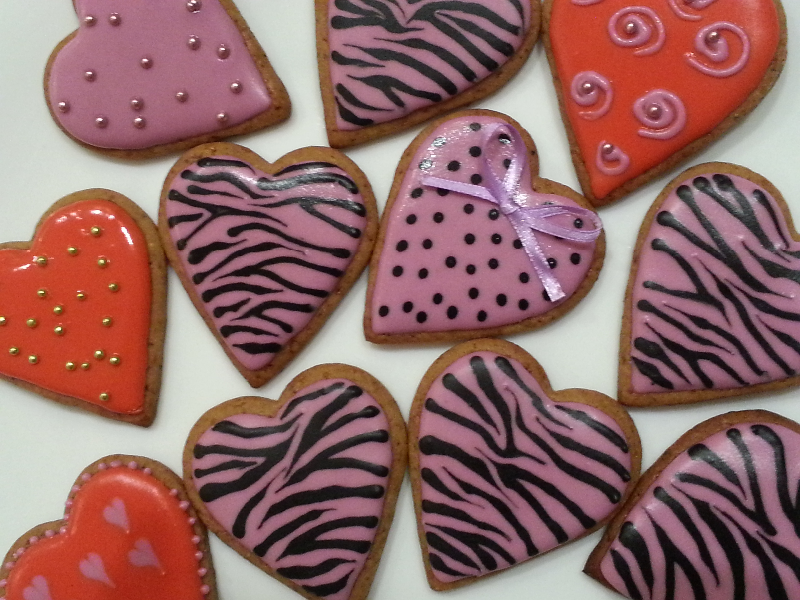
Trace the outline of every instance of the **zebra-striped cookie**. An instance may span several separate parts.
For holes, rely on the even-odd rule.
[[[637,242],[627,292],[620,346],[619,399],[623,404],[643,406],[694,402],[800,385],[800,247],[786,203],[777,189],[762,177],[740,166],[712,162],[688,170],[673,180],[659,196],[645,218]]]
[[[167,256],[197,308],[235,366],[254,388],[262,385],[278,373],[309,342],[360,275],[370,256],[377,227],[377,211],[370,184],[357,166],[341,153],[327,148],[307,148],[295,151],[270,164],[245,148],[233,144],[219,143],[200,146],[186,153],[169,172],[162,192],[159,225]]]
[[[585,572],[613,590],[635,600],[799,600],[798,576],[800,561],[800,501],[796,495],[800,484],[800,424],[766,411],[745,411],[725,414],[701,423],[679,439],[642,477],[623,509],[617,514],[587,562]]]
[[[458,345],[439,358],[426,373],[415,396],[409,423],[409,463],[420,538],[429,586],[438,591],[462,586],[521,563],[598,529],[621,505],[639,474],[642,450],[635,426],[625,410],[605,394],[583,389],[553,391],[541,366],[521,348],[501,340],[478,340]]]
[[[360,369],[344,365],[320,365],[298,375],[276,402],[250,396],[231,400],[208,411],[192,429],[184,451],[184,475],[191,498],[208,527],[250,562],[309,599],[358,600],[367,597],[387,537],[406,464],[406,425],[392,397],[378,381]]]
[[[318,59],[328,139],[332,147],[347,147],[391,134],[485,97],[507,82],[523,65],[538,38],[541,8],[539,0],[398,0],[316,0]]]

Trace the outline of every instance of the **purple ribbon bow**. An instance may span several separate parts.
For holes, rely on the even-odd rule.
[[[497,123],[485,128],[484,148],[498,130],[506,128],[511,138],[505,142],[512,144],[513,154],[507,171],[503,177],[498,176],[490,164],[488,152],[484,152],[483,173],[484,185],[476,185],[435,177],[424,177],[421,181],[422,185],[448,190],[492,202],[509,220],[520,240],[550,300],[554,302],[564,298],[565,294],[550,267],[536,237],[535,231],[576,242],[591,242],[599,237],[602,227],[598,217],[593,211],[577,207],[552,204],[546,204],[553,196],[532,192],[520,191],[520,182],[526,163],[527,149],[520,134],[513,126],[503,123]],[[566,215],[593,223],[593,227],[585,229],[568,229],[549,221],[551,218]],[[528,197],[539,203],[534,206],[526,206],[525,201]]]

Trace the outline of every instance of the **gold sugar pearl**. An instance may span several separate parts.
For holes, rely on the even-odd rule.
[[[90,231],[91,235],[95,237],[99,237],[102,233],[102,229],[100,227],[94,226],[95,227],[91,227]]]
[[[111,283],[108,285],[108,289],[112,292],[117,292],[119,289],[119,285],[116,283]]]
[[[0,326],[3,326],[7,324],[7,318],[4,316],[0,316]]]
[[[118,366],[121,362],[121,360],[118,356],[114,356],[109,359],[110,364],[114,366]]]
[[[80,291],[76,293],[76,298],[81,301],[86,299],[86,295],[84,292],[80,292]]]
[[[112,319],[109,317],[107,317],[102,320],[102,325],[105,327],[110,327],[113,323]]]
[[[73,362],[67,362],[65,366],[66,370],[70,371],[74,371],[76,368],[76,364]]]
[[[64,311],[64,310],[63,306],[59,305],[58,305],[53,308],[53,313],[57,315],[61,315]]]
[[[48,262],[48,261],[46,257],[42,256],[41,256],[35,259],[36,264],[41,267],[47,266]]]
[[[110,400],[110,396],[108,393],[104,392],[99,395],[99,399],[103,402],[107,402]]]
[[[37,355],[30,355],[28,358],[28,362],[33,365],[37,364],[39,361],[39,359]]]
[[[64,333],[64,329],[62,326],[58,326],[54,328],[54,333],[59,336],[63,335]]]
[[[98,266],[98,267],[103,268],[107,267],[109,264],[109,259],[108,259],[104,257],[100,257],[97,262]]]
[[[47,290],[43,289],[39,289],[37,292],[37,296],[40,298],[46,298],[47,296]]]
[[[20,351],[19,348],[15,347],[11,347],[9,350],[9,354],[13,356],[17,356],[18,355]]]
[[[73,246],[69,246],[67,249],[68,254],[72,256],[76,256],[79,252],[78,248],[77,248]]]
[[[96,350],[94,353],[94,357],[98,360],[102,360],[105,356],[105,354],[103,350]]]
[[[37,320],[33,318],[29,318],[31,319],[27,319],[26,324],[29,328],[35,328],[38,324]]]
[[[81,364],[81,369],[85,371],[90,369],[90,364],[87,362],[85,362]]]

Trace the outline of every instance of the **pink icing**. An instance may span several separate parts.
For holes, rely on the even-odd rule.
[[[164,0],[155,3],[142,0],[75,0],[75,8],[81,24],[76,36],[62,48],[52,62],[48,82],[48,101],[59,124],[78,140],[100,148],[139,149],[165,144],[224,129],[241,123],[267,110],[272,103],[269,93],[236,25],[218,0],[203,0],[194,4],[183,0]]]
[[[630,159],[626,153],[616,146],[603,139],[598,146],[595,159],[596,167],[602,172],[607,175],[618,175],[623,173],[630,167]]]
[[[343,2],[329,0],[328,9],[331,83],[336,101],[336,129],[351,131],[373,124],[394,120],[457,95],[485,79],[509,60],[522,44],[530,24],[531,0],[458,0],[442,3],[438,0],[388,0]]]
[[[277,573],[294,581],[311,593],[332,600],[344,600],[348,597],[365,562],[381,516],[392,458],[388,421],[379,404],[367,393],[349,380],[321,380],[300,391],[272,418],[254,414],[236,414],[213,426],[199,437],[193,451],[192,471],[194,485],[215,520]],[[304,567],[328,564],[337,563],[329,570],[310,576],[298,572]],[[325,496],[333,488],[363,491]],[[337,589],[323,593],[323,588],[341,580],[346,581]],[[231,424],[250,432],[247,436],[232,434]],[[266,540],[270,542],[267,550],[262,550]]]
[[[671,139],[677,135],[685,128],[687,117],[685,106],[677,95],[666,90],[657,89],[649,92],[635,102],[633,110],[636,117],[644,127],[639,129],[638,133],[643,137],[666,140]]]
[[[613,419],[594,407],[577,403],[556,403],[549,399],[537,381],[519,362],[486,350],[463,356],[450,365],[431,385],[420,417],[419,434],[422,521],[430,559],[436,578],[445,583],[504,569],[579,536],[608,515],[620,501],[630,477],[631,459],[623,432]]]
[[[270,175],[235,157],[218,156],[205,158],[180,173],[172,182],[166,209],[171,236],[179,252],[183,267],[211,319],[229,350],[246,369],[255,370],[265,367],[290,339],[306,326],[316,311],[338,284],[359,246],[366,221],[366,212],[360,192],[348,174],[334,165],[325,163],[301,163],[287,168],[275,175]]]
[[[494,117],[468,116],[453,119],[442,124],[421,143],[403,180],[389,215],[384,244],[375,281],[371,306],[372,328],[375,333],[397,333],[488,328],[517,322],[546,312],[564,301],[552,302],[544,298],[544,288],[511,223],[491,202],[456,192],[448,192],[443,196],[435,189],[422,183],[423,178],[436,177],[469,184],[484,183],[487,156],[492,170],[502,174],[515,154],[513,144],[503,143],[501,137],[486,144],[483,129],[504,121]],[[538,231],[536,239],[544,254],[556,266],[552,269],[567,299],[573,294],[585,277],[593,258],[595,242],[572,242]],[[531,187],[531,172],[525,163],[517,199],[530,207],[550,202],[560,206],[579,207],[571,198],[535,193]],[[565,215],[551,219],[555,225],[580,229],[593,226]]]
[[[628,514],[621,533],[611,544],[600,564],[602,574],[611,586],[625,596],[651,599],[689,599],[703,597],[710,600],[785,598],[796,600],[800,597],[796,572],[778,556],[800,556],[797,515],[786,511],[798,509],[793,504],[800,479],[800,436],[785,426],[768,423],[743,423],[712,435],[679,456],[665,468]],[[670,553],[685,562],[671,565]],[[627,577],[619,567],[626,563],[629,570]],[[672,583],[667,568],[675,569]],[[764,553],[760,559],[754,549]]]
[[[767,191],[745,178],[731,175],[716,175],[712,172],[682,182],[664,200],[643,243],[632,290],[631,351],[633,362],[631,389],[638,393],[656,393],[677,390],[726,389],[777,380],[800,372],[800,354],[797,349],[800,338],[800,311],[797,304],[800,267],[800,244],[790,239],[781,209]]]
[[[608,24],[608,32],[612,41],[619,46],[627,48],[635,48],[634,54],[638,56],[646,56],[658,52],[663,46],[666,40],[665,28],[657,13],[648,7],[644,6],[631,6],[620,10],[612,16]]]
[[[611,107],[613,99],[613,89],[610,82],[604,76],[592,71],[585,71],[577,74],[573,79],[571,86],[571,96],[574,102],[583,107],[593,107],[589,110],[581,111],[580,116],[588,120],[595,120],[607,114]]]
[[[723,62],[728,59],[730,52],[727,40],[722,36],[722,32],[727,31],[732,33],[738,38],[741,49],[741,55],[735,63],[726,68],[720,69],[708,66],[699,60],[694,53],[686,53],[688,63],[703,73],[714,77],[723,78],[733,76],[745,68],[750,56],[750,41],[748,35],[741,27],[729,22],[716,22],[700,29],[695,39],[695,48],[702,56],[715,63]],[[710,36],[720,36],[714,42]]]

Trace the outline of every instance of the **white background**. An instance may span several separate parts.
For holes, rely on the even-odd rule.
[[[316,364],[343,361],[367,370],[386,384],[406,416],[416,387],[427,368],[447,347],[378,347],[365,342],[361,328],[367,278],[363,276],[308,347],[281,374],[260,390],[253,391],[230,363],[191,304],[176,276],[170,271],[167,332],[160,403],[155,424],[146,430],[59,405],[0,380],[0,557],[19,535],[38,523],[61,518],[67,492],[82,468],[106,454],[123,453],[149,456],[180,472],[184,440],[200,414],[231,397],[252,394],[275,398],[295,375]],[[80,189],[106,187],[130,197],[155,219],[163,180],[177,155],[141,163],[111,160],[76,145],[59,130],[49,116],[42,92],[43,69],[53,47],[78,26],[70,0],[0,0],[0,241],[28,240],[42,212],[59,198]],[[632,249],[642,217],[673,172],[600,212],[608,242],[606,262],[595,287],[573,312],[544,329],[511,338],[534,355],[548,373],[554,388],[585,387],[615,396],[619,326]],[[237,0],[237,4],[286,86],[293,102],[292,119],[277,127],[234,140],[272,161],[297,147],[326,144],[316,66],[313,0]],[[779,188],[800,220],[799,144],[800,140],[800,66],[791,56],[775,88],[747,120],[685,165],[715,160],[739,163],[766,176]],[[542,176],[578,188],[544,52],[540,43],[520,73],[494,96],[476,105],[509,114],[527,128],[539,148]],[[596,534],[486,580],[447,594],[448,599],[528,598],[600,600],[617,597],[580,572],[600,533]],[[800,420],[799,391],[790,391],[690,407],[632,411],[643,441],[645,468],[686,429],[714,415],[733,410],[764,408]],[[371,594],[371,598],[428,600],[441,596],[427,587],[416,533],[410,489],[407,479],[400,495],[396,516]],[[288,599],[300,597],[250,564],[212,536],[212,548],[221,598],[225,600]],[[384,207],[397,161],[420,128],[346,152],[370,178],[380,208]],[[800,2],[789,0],[785,3],[789,28],[800,23]]]

